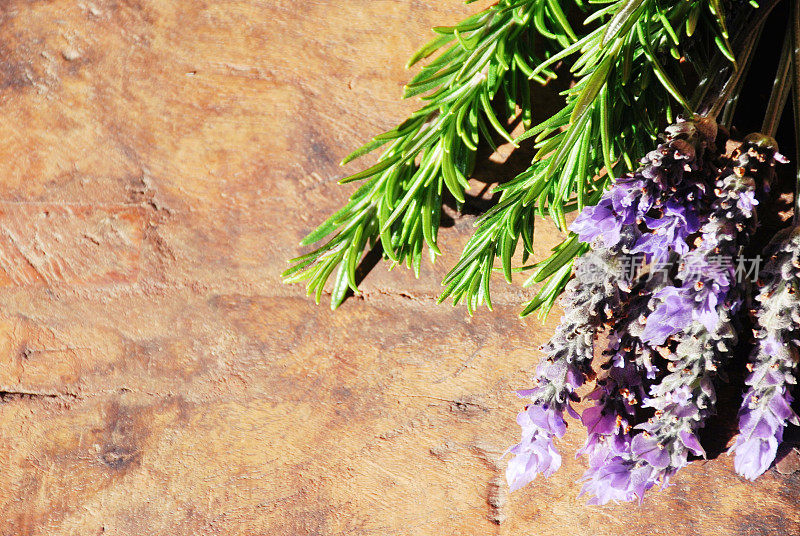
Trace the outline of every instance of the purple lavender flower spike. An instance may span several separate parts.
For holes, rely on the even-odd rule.
[[[641,160],[643,167],[631,176],[619,179],[609,191],[605,193],[596,206],[585,207],[570,228],[583,242],[592,243],[596,246],[624,253],[645,253],[646,260],[666,258],[670,251],[684,252],[689,249],[685,238],[698,230],[700,223],[695,206],[703,195],[703,180],[684,181],[685,175],[702,169],[704,165],[703,153],[716,137],[717,126],[711,119],[699,118],[692,121],[680,120],[666,129],[665,141]],[[644,222],[651,233],[641,233],[640,224]]]
[[[641,435],[635,437],[631,432],[638,419],[637,413],[640,402],[646,394],[646,380],[655,377],[656,370],[652,363],[653,349],[646,345],[638,338],[650,293],[656,288],[663,286],[667,276],[651,277],[634,287],[635,297],[629,302],[628,315],[619,319],[609,337],[609,347],[606,353],[610,357],[608,377],[598,381],[598,387],[590,396],[597,403],[583,412],[583,421],[588,431],[587,441],[578,454],[588,454],[589,466],[582,479],[583,485],[580,495],[591,494],[590,504],[605,504],[610,501],[623,502],[641,499],[645,491],[658,483],[661,473],[635,461],[633,448],[641,441]]]
[[[509,450],[514,456],[508,464],[507,477],[510,488],[516,489],[532,481],[539,472],[548,476],[560,466],[561,458],[554,446],[553,439],[562,436],[565,428],[564,413],[579,417],[571,405],[578,398],[574,391],[583,384],[587,375],[591,373],[591,362],[594,351],[593,344],[595,331],[608,320],[608,313],[619,308],[624,293],[619,282],[626,276],[621,263],[606,251],[590,252],[575,260],[575,277],[568,283],[562,302],[565,313],[551,340],[542,349],[546,356],[537,367],[533,388],[518,392],[520,396],[530,399],[531,403],[519,417],[518,422],[523,429],[521,442]]]
[[[655,305],[643,334],[643,340],[654,345],[661,345],[671,336],[686,330],[695,322],[701,322],[707,331],[712,332],[718,328],[722,319],[717,312],[721,305],[734,310],[739,306],[736,290],[736,269],[734,261],[747,234],[754,226],[756,178],[762,177],[771,172],[775,164],[775,147],[762,141],[747,141],[737,151],[736,160],[729,175],[717,181],[715,192],[717,198],[708,221],[701,227],[701,243],[697,248],[684,256],[679,275],[682,280],[682,285],[664,288],[654,299]]]
[[[739,414],[739,435],[730,451],[736,454],[734,465],[737,472],[746,478],[753,480],[765,472],[773,462],[787,422],[798,423],[798,417],[791,407],[792,400],[791,387],[796,383],[797,349],[800,344],[800,319],[796,316],[800,307],[800,296],[797,291],[800,287],[800,228],[796,227],[777,236],[770,250],[772,254],[761,275],[764,284],[756,299],[760,304],[757,312],[758,330],[756,334],[758,343],[748,367],[750,374],[746,380],[748,387]]]

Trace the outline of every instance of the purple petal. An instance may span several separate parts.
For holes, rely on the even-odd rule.
[[[695,434],[685,430],[683,430],[678,434],[681,440],[688,450],[690,450],[694,455],[699,456],[705,457],[706,453],[700,444],[698,439]]]

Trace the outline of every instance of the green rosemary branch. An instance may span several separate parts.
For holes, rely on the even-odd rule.
[[[792,37],[792,22],[791,19],[788,23],[783,45],[772,89],[763,120],[760,132],[770,137],[775,137],[792,85],[791,78],[793,38]]]
[[[503,125],[519,111],[524,124],[531,125],[530,78],[542,82],[554,74],[541,64],[534,51],[538,35],[542,37],[542,58],[549,56],[557,46],[570,46],[576,38],[557,0],[502,0],[495,5],[453,26],[434,28],[438,36],[419,50],[409,61],[410,66],[438,52],[438,56],[424,67],[406,86],[404,97],[420,96],[426,103],[395,129],[380,135],[345,159],[343,164],[383,146],[388,145],[376,164],[339,182],[365,181],[345,206],[304,239],[302,245],[326,241],[311,252],[293,259],[293,266],[282,274],[286,282],[306,282],[308,291],[319,302],[326,282],[338,267],[331,297],[331,308],[336,308],[344,299],[348,290],[357,292],[356,269],[366,248],[380,245],[384,256],[396,264],[406,263],[418,276],[424,245],[428,248],[432,262],[439,253],[437,240],[444,189],[462,204],[479,144],[492,141],[492,130],[510,142],[514,141]],[[493,108],[495,100],[504,103],[504,114],[498,118]]]
[[[692,54],[707,64],[717,49],[732,58],[723,12],[718,2],[662,2],[642,0],[619,0],[587,17],[585,26],[602,21],[593,31],[541,64],[540,69],[573,57],[570,70],[578,80],[566,94],[566,106],[549,119],[524,133],[517,141],[533,137],[539,150],[530,168],[497,190],[503,191],[500,202],[477,222],[475,234],[465,247],[460,260],[444,280],[445,290],[439,301],[452,295],[454,303],[465,302],[470,312],[482,303],[492,307],[487,274],[498,257],[506,280],[511,281],[511,259],[521,238],[523,243],[523,264],[533,252],[531,234],[534,215],[549,215],[561,231],[566,230],[565,212],[596,203],[610,178],[632,169],[654,140],[666,109],[666,120],[671,123],[674,110],[692,112],[684,93],[687,85],[680,63],[684,56],[681,50],[680,30],[683,24],[685,35],[707,32],[709,47],[696,46]],[[525,285],[542,284],[537,294],[521,311],[522,317],[536,310],[546,315],[570,278],[572,261],[587,249],[574,235],[569,235],[547,259],[531,267],[537,269]],[[695,35],[694,43],[704,43]]]

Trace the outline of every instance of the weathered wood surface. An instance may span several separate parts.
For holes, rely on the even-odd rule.
[[[304,297],[302,288],[282,286],[278,276],[302,236],[345,200],[350,189],[334,184],[344,173],[336,162],[356,145],[402,118],[411,104],[398,102],[405,57],[429,36],[428,27],[454,20],[473,8],[451,0],[254,1],[0,0],[0,532],[11,535],[212,535],[334,535],[795,534],[800,532],[800,479],[771,471],[754,484],[737,477],[727,456],[686,468],[668,491],[651,494],[642,506],[587,507],[576,496],[582,465],[570,456],[584,439],[577,426],[564,439],[565,467],[555,476],[509,496],[503,480],[503,450],[517,438],[515,389],[525,386],[553,324],[515,317],[525,292],[498,284],[495,311],[468,318],[463,310],[433,304],[440,279],[468,236],[473,217],[459,217],[443,233],[444,263],[424,267],[421,279],[380,265],[365,279],[363,298],[349,300],[336,314]],[[545,222],[537,230],[542,253],[558,239]]]

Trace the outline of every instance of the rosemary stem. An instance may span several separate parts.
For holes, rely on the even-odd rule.
[[[752,53],[756,46],[762,30],[767,18],[773,9],[779,2],[779,0],[771,0],[762,4],[757,13],[757,18],[746,33],[742,35],[736,41],[735,52],[740,59],[739,63],[733,73],[719,90],[713,99],[713,104],[706,115],[709,117],[716,119],[719,114],[725,105],[732,101],[734,91],[739,84],[741,79],[746,75],[747,70],[743,64]]]
[[[777,131],[787,101],[791,86],[790,77],[792,65],[794,36],[793,38],[793,25],[791,19],[788,24],[775,78],[760,132],[774,138]]]
[[[740,64],[736,62],[731,62],[729,58],[718,50],[708,63],[704,71],[698,81],[692,96],[692,103],[694,110],[702,115],[707,112],[713,102],[707,102],[706,96],[715,84],[721,84],[730,69],[739,67]],[[745,28],[747,20],[752,19],[754,14],[751,9],[746,12],[739,13],[732,26],[736,28]],[[733,54],[737,54],[742,37],[740,35],[731,46]],[[752,40],[756,43],[760,37],[759,32]]]
[[[745,83],[745,76],[739,77],[739,79],[730,96],[725,104],[717,123],[730,129],[732,125],[734,115],[739,102],[740,96]],[[757,31],[752,46],[748,47],[743,53],[740,66],[746,74],[749,71],[755,57],[754,50],[762,35],[764,25],[761,25]]]
[[[732,89],[731,94],[725,102],[721,113],[717,123],[729,129],[733,123],[733,116],[736,112],[736,108],[739,104],[739,97],[741,96],[746,76],[741,76]],[[742,54],[740,66],[743,73],[748,73],[755,57],[753,52],[761,38],[764,28],[763,24],[758,30],[752,46],[747,48]]]

